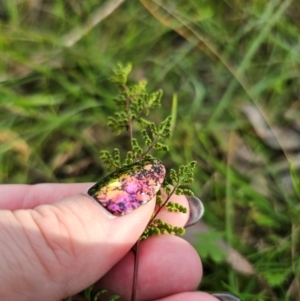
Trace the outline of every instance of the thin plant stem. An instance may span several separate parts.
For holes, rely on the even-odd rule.
[[[127,97],[126,101],[127,103],[126,107],[128,118],[128,124],[129,128],[130,140],[131,145],[132,145],[133,135],[133,123],[130,116],[130,101]]]
[[[139,250],[140,240],[138,240],[135,244],[132,249],[134,256],[134,266],[133,277],[132,292],[131,297],[131,301],[135,301],[136,297],[137,287],[138,274],[139,260],[138,262],[139,256]]]
[[[140,238],[134,245],[132,248],[132,251],[134,255],[134,260],[133,281],[132,286],[131,301],[135,301],[136,299],[137,286],[138,274],[139,260],[139,256]],[[140,117],[133,119],[131,119],[130,108],[131,102],[131,98],[129,97],[127,88],[124,84],[122,87],[124,92],[126,96],[126,110],[128,121],[128,127],[130,139],[131,146],[132,148],[133,134],[133,124],[134,120],[136,120]],[[160,205],[158,209],[150,220],[147,226],[148,227],[154,220],[163,207],[166,205],[169,200],[171,196],[175,191],[178,186],[177,184],[172,190],[162,205]],[[160,138],[158,135],[152,142],[145,152],[144,152],[139,156],[139,160],[140,160],[152,149],[154,145]],[[140,115],[144,112],[140,112],[140,114],[138,115]]]
[[[159,136],[155,138],[152,142],[150,146],[140,155],[139,160],[141,160],[153,147],[156,142],[159,142],[157,141],[161,138]]]
[[[122,87],[124,92],[126,95],[126,110],[128,121],[128,127],[130,139],[130,143],[132,146],[133,134],[133,120],[131,119],[130,108],[131,100],[128,94],[128,91],[126,86],[124,84]]]
[[[132,249],[132,251],[134,255],[134,264],[133,281],[132,288],[131,301],[135,301],[137,288],[138,272],[138,264],[139,254],[140,240],[138,240],[135,244]],[[173,194],[178,187],[178,185],[176,185],[172,190],[166,199],[163,203],[158,209],[150,220],[147,226],[148,227],[154,220],[157,216],[158,214],[161,210],[167,203],[170,199]]]
[[[161,206],[160,205],[158,209],[150,220],[147,226],[148,227],[154,220],[157,216],[161,210],[167,203],[170,199],[173,194],[178,187],[178,185],[174,186],[174,187],[166,199]]]

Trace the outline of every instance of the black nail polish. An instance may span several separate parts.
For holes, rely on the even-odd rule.
[[[200,220],[204,213],[204,207],[200,199],[194,196],[186,196],[187,199],[189,204],[189,215],[190,213],[189,219],[185,226],[186,227],[193,225]]]
[[[212,295],[219,299],[221,301],[242,301],[241,299],[234,295],[228,292],[219,292],[217,293],[213,293]]]

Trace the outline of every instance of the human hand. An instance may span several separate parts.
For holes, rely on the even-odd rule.
[[[27,185],[0,185],[0,266],[0,300],[43,300],[56,301],[72,295],[98,281],[97,286],[120,294],[123,300],[130,300],[133,266],[133,255],[130,250],[142,233],[148,222],[154,209],[155,201],[153,200],[135,210],[129,214],[121,217],[113,217],[90,197],[80,191],[86,191],[91,184],[40,184],[31,186]],[[226,295],[213,296],[203,292],[192,292],[197,288],[202,276],[202,267],[198,255],[191,245],[179,237],[164,235],[149,238],[141,243],[139,262],[138,289],[137,300],[183,301],[196,301],[239,300],[237,299],[225,299]],[[185,226],[189,221],[189,214],[178,214],[162,212],[161,218],[177,226]],[[183,196],[173,196],[173,200],[189,208],[188,200]]]

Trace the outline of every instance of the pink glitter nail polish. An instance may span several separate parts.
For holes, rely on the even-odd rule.
[[[164,179],[166,171],[162,163],[156,159],[145,159],[123,167],[113,172],[97,183],[88,190],[88,194],[96,200],[106,209],[115,216],[121,216],[131,212],[135,209],[148,202],[153,198],[158,191]]]

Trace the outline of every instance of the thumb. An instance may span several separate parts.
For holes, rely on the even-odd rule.
[[[0,300],[58,300],[74,294],[95,282],[110,270],[130,249],[138,239],[149,221],[155,205],[153,198],[163,179],[165,169],[161,170],[163,175],[153,181],[151,192],[143,186],[146,182],[150,187],[149,172],[143,173],[143,177],[139,177],[139,173],[145,166],[135,172],[135,177],[122,183],[122,191],[130,188],[132,193],[135,185],[139,187],[135,195],[133,210],[130,214],[122,216],[114,216],[89,196],[85,194],[79,194],[50,205],[41,205],[31,210],[20,210],[14,211],[4,210],[0,211]],[[119,173],[117,178],[113,181],[101,182],[100,186],[96,184],[92,190],[94,198],[103,203],[100,192],[96,193],[96,189],[105,188],[106,197],[111,197],[111,183],[120,183],[120,177],[124,175]],[[137,207],[137,201],[141,195],[146,206]],[[120,204],[126,207],[123,200]],[[121,198],[118,194],[113,197]],[[128,170],[124,174],[128,175]]]

